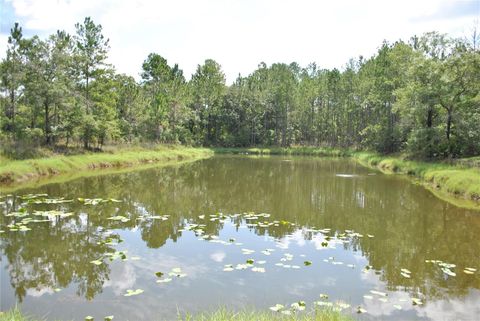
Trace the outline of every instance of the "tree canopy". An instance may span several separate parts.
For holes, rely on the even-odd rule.
[[[140,81],[118,72],[108,63],[109,41],[103,34],[103,27],[88,17],[75,25],[76,33],[72,36],[61,30],[46,39],[24,37],[21,28],[17,23],[12,27],[5,57],[0,64],[1,141],[52,146],[79,144],[85,148],[100,147],[107,142],[142,142],[179,143],[192,145],[240,147],[247,146],[280,146],[301,145],[347,147],[373,150],[384,153],[406,152],[421,158],[461,157],[480,154],[480,54],[476,40],[457,39],[435,32],[413,37],[407,42],[382,43],[375,54],[367,59],[360,57],[352,59],[341,69],[323,69],[313,63],[303,67],[296,63],[275,63],[269,66],[263,62],[248,76],[239,76],[233,84],[227,85],[221,65],[213,59],[205,60],[187,82],[179,65],[170,63],[158,53],[150,53],[143,63]]]

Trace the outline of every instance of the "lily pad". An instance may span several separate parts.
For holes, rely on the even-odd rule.
[[[108,220],[121,221],[122,223],[126,223],[126,222],[130,221],[130,219],[124,216],[118,215],[120,216],[115,216],[108,218]]]
[[[388,295],[387,293],[374,290],[370,290],[370,293],[377,295],[386,297]]]
[[[291,308],[295,311],[301,311],[305,310],[306,306],[306,305],[305,301],[299,301],[291,304]]]
[[[158,283],[167,283],[172,281],[172,278],[164,278],[166,279],[162,279],[155,281]]]
[[[254,272],[265,273],[265,268],[259,267],[253,267],[251,270]]]
[[[360,314],[362,313],[366,313],[368,311],[366,310],[360,306],[358,306],[356,312]]]
[[[284,305],[280,304],[276,304],[276,305],[269,308],[271,310],[275,312],[279,312],[280,310],[284,309]]]
[[[412,298],[412,304],[415,305],[422,305],[423,303],[420,299],[416,298]]]
[[[144,290],[140,289],[133,290],[129,289],[128,289],[126,294],[123,295],[127,297],[129,296],[133,296],[138,295],[144,292]]]
[[[407,278],[411,278],[411,275],[407,273],[402,272],[400,273],[403,277]]]

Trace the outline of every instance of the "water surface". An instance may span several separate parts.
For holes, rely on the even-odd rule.
[[[6,310],[18,304],[28,314],[52,320],[82,320],[89,314],[100,320],[106,315],[114,315],[116,320],[174,320],[178,313],[205,311],[224,305],[236,309],[254,307],[265,310],[276,304],[288,305],[304,300],[309,311],[317,301],[330,304],[362,320],[476,320],[480,314],[480,262],[480,213],[457,208],[434,197],[431,193],[400,176],[384,175],[344,159],[219,156],[178,167],[160,168],[82,179],[20,191],[0,197],[0,310]],[[139,295],[125,296],[128,290],[144,290]],[[368,312],[357,315],[358,305]],[[329,299],[320,299],[320,294],[327,294]],[[170,282],[156,283],[171,278]]]

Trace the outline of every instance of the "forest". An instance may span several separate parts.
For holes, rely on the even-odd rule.
[[[479,38],[478,33],[460,39],[436,32],[411,37],[408,41],[382,42],[372,57],[353,58],[340,69],[323,69],[313,62],[304,68],[297,63],[260,63],[257,69],[248,76],[239,75],[233,84],[228,85],[220,64],[212,59],[204,60],[188,81],[179,65],[170,63],[158,53],[150,53],[141,64],[141,76],[138,81],[132,76],[117,73],[108,62],[109,40],[103,33],[102,27],[88,17],[75,25],[75,35],[60,30],[45,39],[36,36],[25,38],[18,22],[11,28],[6,55],[0,65],[0,138],[2,153],[7,154],[19,146],[56,148],[74,146],[87,149],[100,149],[106,144],[137,144],[149,142],[203,146],[232,147],[271,146],[323,146],[375,151],[381,153],[405,153],[419,159],[433,159],[466,157],[480,154],[480,63]]]

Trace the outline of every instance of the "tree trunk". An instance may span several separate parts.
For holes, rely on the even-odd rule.
[[[451,132],[452,116],[452,112],[450,108],[448,109],[447,110],[447,123],[446,136],[448,141],[450,140]]]
[[[49,105],[48,98],[45,102],[44,106],[45,110],[45,141],[48,146],[51,142],[51,135],[49,117],[50,119],[49,112]]]
[[[427,123],[426,121],[427,128],[431,128],[433,124],[433,108],[431,107],[429,107],[427,114]]]

